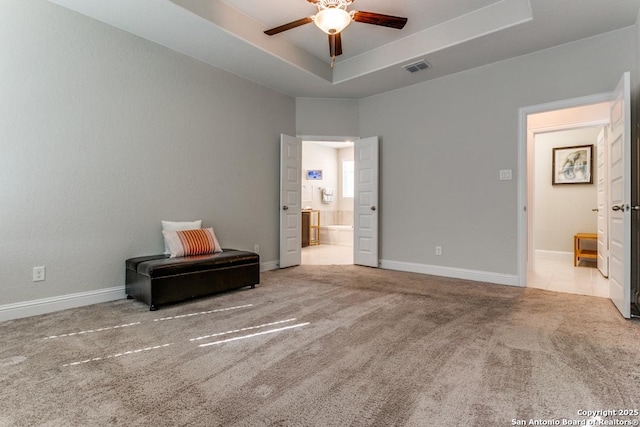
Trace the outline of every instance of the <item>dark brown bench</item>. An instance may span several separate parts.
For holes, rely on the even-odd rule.
[[[159,306],[237,289],[248,286],[254,288],[260,281],[260,264],[259,255],[253,252],[230,249],[224,249],[221,253],[173,258],[168,255],[157,255],[132,258],[126,260],[126,290],[127,298],[139,300],[149,305],[151,311],[157,310]]]

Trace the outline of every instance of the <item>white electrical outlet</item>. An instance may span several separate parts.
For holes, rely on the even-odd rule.
[[[35,282],[40,281],[44,281],[45,279],[45,269],[44,265],[39,267],[34,267],[33,270],[33,281]]]
[[[437,256],[441,256],[442,254],[442,247],[440,246],[436,246],[435,249],[435,253]]]
[[[259,254],[259,245],[255,244],[257,245],[254,245],[254,252],[258,254]]]

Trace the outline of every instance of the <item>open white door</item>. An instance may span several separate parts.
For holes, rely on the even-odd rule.
[[[355,141],[354,161],[354,264],[374,267],[378,267],[379,260],[378,255],[378,186],[379,164],[379,146],[378,137],[371,137]]]
[[[280,242],[279,267],[284,268],[301,264],[301,183],[302,141],[294,137],[281,134],[280,185]]]
[[[609,220],[610,250],[609,277],[610,289],[610,298],[625,318],[630,318],[631,234],[630,203],[631,199],[630,170],[630,159],[631,155],[630,146],[630,125],[631,121],[630,108],[630,73],[626,71],[614,93],[614,98],[611,105],[611,130],[609,138],[609,155],[610,201]]]
[[[597,138],[597,230],[597,266],[604,277],[608,277],[609,263],[609,246],[608,223],[609,212],[608,189],[608,135],[607,128],[603,127]]]

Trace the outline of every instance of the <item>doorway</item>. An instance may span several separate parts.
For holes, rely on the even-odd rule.
[[[354,143],[353,159],[353,264],[379,268],[378,228],[379,218],[379,137],[358,138]],[[280,258],[278,264],[281,269],[301,264],[302,240],[303,236],[302,221],[302,179],[303,175],[302,162],[302,139],[281,133],[280,146]],[[304,172],[311,182],[324,175],[322,170],[311,169]],[[322,190],[327,199],[335,197],[335,193]]]
[[[547,113],[558,110],[603,103],[609,103],[609,119],[608,156],[606,165],[608,176],[607,182],[608,198],[605,202],[608,218],[607,225],[609,297],[624,318],[630,318],[632,305],[631,301],[632,239],[632,217],[640,208],[635,197],[632,193],[632,179],[631,108],[631,93],[630,72],[625,72],[612,92],[527,107],[519,108],[519,149],[519,175],[518,198],[520,210],[518,217],[518,277],[520,286],[527,286],[527,273],[534,261],[533,253],[532,224],[535,205],[532,199],[534,181],[528,161],[533,158],[530,154],[534,144],[530,143],[533,133],[530,120],[536,113]],[[572,122],[565,122],[555,126],[561,127]],[[600,229],[596,238],[600,241]]]
[[[302,221],[302,242],[301,265],[353,265],[354,183],[354,141],[324,141],[302,139],[302,189],[301,193]]]
[[[520,109],[520,176],[519,199],[524,207],[519,218],[520,239],[519,276],[521,285],[558,291],[609,297],[607,281],[593,265],[581,260],[575,268],[573,263],[574,241],[573,236],[577,233],[595,233],[597,229],[597,213],[591,209],[597,209],[597,136],[600,129],[608,126],[610,119],[611,93],[605,93],[535,106]],[[592,176],[591,184],[554,185],[553,164],[554,148],[593,145]],[[563,215],[565,202],[569,204],[570,215]],[[578,220],[570,216],[583,218]]]
[[[546,290],[609,298],[609,286],[605,269],[599,270],[597,259],[589,257],[597,254],[608,260],[606,236],[601,239],[605,244],[599,249],[598,239],[580,239],[580,248],[585,251],[585,257],[574,258],[574,238],[576,234],[597,236],[606,210],[603,205],[599,210],[599,190],[606,189],[606,168],[600,167],[606,163],[606,142],[603,137],[607,124],[591,124],[601,116],[603,123],[607,121],[609,102],[590,106],[574,107],[572,111],[560,110],[547,113],[543,121],[531,115],[532,122],[545,125],[556,123],[569,114],[576,117],[558,130],[534,129],[533,134],[533,147],[529,154],[534,157],[528,159],[528,166],[532,174],[530,222],[533,252],[527,275],[527,286]],[[564,168],[559,159],[568,156],[568,162]],[[574,165],[573,157],[582,156]],[[585,125],[585,116],[593,120]],[[566,175],[573,178],[566,183]],[[554,176],[560,169],[560,176]]]

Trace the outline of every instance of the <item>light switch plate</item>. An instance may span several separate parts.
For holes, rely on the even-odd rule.
[[[512,170],[510,169],[506,169],[508,170],[500,170],[500,175],[499,173],[500,180],[512,180]]]

